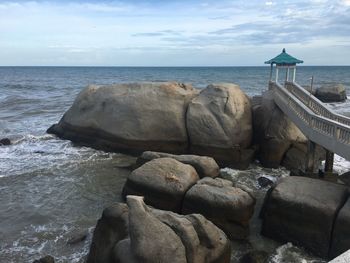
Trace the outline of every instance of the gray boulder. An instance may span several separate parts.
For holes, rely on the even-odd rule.
[[[123,196],[132,195],[137,195],[144,196],[147,204],[157,208],[176,212],[180,212],[181,210],[183,199],[186,193],[199,179],[199,177],[195,169],[191,166],[180,162],[171,158],[159,158],[146,163],[131,173],[128,177],[123,189]]]
[[[272,91],[266,91],[263,95],[260,105],[256,105],[253,109],[254,138],[254,142],[260,146],[258,157],[261,163],[265,167],[276,168],[281,164],[286,153],[293,143],[302,143],[306,144],[307,139],[297,127],[277,106],[274,102]]]
[[[241,90],[238,85],[225,83],[220,84],[213,84],[202,90],[198,96],[194,97],[190,103],[188,108],[186,121],[190,143],[190,151],[195,154],[210,156],[223,165],[239,166],[246,169],[253,157],[255,151],[247,149],[251,146],[252,132],[252,121],[250,100]]]
[[[121,240],[125,239],[128,234],[128,208],[126,204],[120,203],[116,203],[109,207],[104,210],[101,219],[98,220],[96,227],[93,234],[93,237],[86,263],[114,263],[113,255],[112,251],[115,245]]]
[[[337,217],[334,224],[334,229],[332,238],[332,242],[330,256],[332,258],[336,257],[348,250],[350,249],[350,199],[348,199],[344,206],[341,208]]]
[[[320,100],[323,102],[341,102],[346,100],[347,99],[346,90],[343,84],[330,84],[330,85],[326,85],[322,86],[321,87],[316,89],[315,96]]]
[[[184,214],[195,213],[199,213],[203,215],[219,227],[232,239],[243,239],[247,237],[249,233],[249,221],[254,212],[255,200],[250,194],[238,188],[234,187],[231,181],[226,180],[219,178],[214,179],[210,178],[203,178],[187,192],[184,201],[182,210]]]
[[[268,237],[284,242],[291,242],[302,246],[317,255],[326,258],[328,257],[334,221],[338,211],[344,203],[348,195],[348,189],[341,185],[315,179],[303,177],[286,177],[281,179],[278,183],[269,193],[267,197],[261,214],[263,219],[262,234]]]
[[[188,140],[185,120],[188,103],[199,92],[188,85],[171,82],[155,82],[153,83],[141,83],[121,84],[105,86],[98,86],[92,85],[83,90],[77,97],[72,106],[64,115],[58,124],[48,129],[48,133],[52,133],[66,139],[100,149],[111,151],[121,151],[129,153],[138,153],[148,150],[182,153],[188,149]]]
[[[146,206],[141,197],[133,196],[127,196],[127,202],[129,209],[129,236],[125,239],[118,242],[113,250],[115,262],[143,262],[147,263],[166,262],[196,263],[206,262],[211,263],[226,263],[230,262],[230,243],[224,233],[209,221],[200,215],[192,215],[182,216],[171,212],[154,209]]]
[[[205,156],[189,155],[177,155],[165,153],[157,152],[145,151],[137,160],[137,165],[140,166],[151,160],[159,158],[163,158],[165,157],[174,159],[182,163],[190,165],[196,170],[200,178],[207,177],[217,177],[219,174],[219,166],[213,158]]]

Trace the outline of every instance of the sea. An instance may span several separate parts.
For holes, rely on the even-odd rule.
[[[0,263],[19,262],[31,262],[45,255],[51,255],[59,262],[83,262],[88,251],[94,227],[104,208],[115,202],[121,201],[121,193],[122,187],[130,171],[124,168],[134,161],[134,157],[116,153],[109,153],[75,145],[69,141],[60,139],[46,133],[47,128],[58,121],[69,108],[80,91],[90,84],[106,84],[143,81],[175,81],[189,83],[200,89],[211,83],[228,82],[238,84],[250,96],[259,95],[266,89],[269,78],[269,67],[0,67],[0,138],[10,138],[13,144],[9,146],[0,146]],[[323,261],[290,243],[284,244],[275,242],[259,235],[260,220],[255,215],[252,222],[252,234],[247,242],[234,242],[232,246],[232,262],[239,262],[239,258],[246,253],[253,251],[264,251],[270,254],[269,263],[293,262],[314,263]],[[303,66],[297,69],[296,81],[303,85],[310,85],[312,75],[314,79],[314,87],[332,83],[342,83],[350,95],[350,67],[323,67]],[[278,177],[288,176],[289,172],[282,167],[278,169],[263,169],[258,163],[253,163],[246,172],[226,168],[222,171],[226,178],[237,181],[254,189],[257,195],[262,199],[266,191],[256,184],[256,178],[262,175],[276,181]],[[327,105],[339,113],[350,116],[350,100],[343,103],[333,103]],[[335,169],[339,174],[350,170],[350,163],[337,155],[335,161]],[[73,237],[82,234],[88,234],[84,241],[70,245],[66,242]]]

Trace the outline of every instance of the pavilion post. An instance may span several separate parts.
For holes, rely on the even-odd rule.
[[[271,62],[270,69],[270,82],[272,80],[273,66],[273,65]]]
[[[277,65],[276,67],[276,80],[275,80],[277,84],[278,81],[279,69]]]
[[[294,67],[293,70],[293,82],[295,82],[296,76],[296,67]]]

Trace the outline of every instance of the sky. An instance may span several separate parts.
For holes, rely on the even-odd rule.
[[[38,1],[28,1],[22,0],[12,1],[0,0],[0,65],[5,66],[262,66],[265,61],[279,54],[284,47],[289,54],[305,61],[305,65],[350,65],[350,0],[288,0],[284,1],[270,0],[266,1],[248,0],[210,0],[206,1],[196,0],[151,0],[87,1],[76,0]]]

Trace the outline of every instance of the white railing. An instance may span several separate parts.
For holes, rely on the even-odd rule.
[[[269,85],[274,92],[274,100],[279,107],[298,127],[309,139],[324,147],[329,150],[338,154],[350,161],[350,126],[346,125],[341,122],[317,114],[306,105],[305,101],[304,93],[301,93],[297,96],[292,93],[287,89],[283,87],[279,84],[271,81]]]
[[[350,126],[350,118],[347,117],[334,112],[328,108],[318,99],[309,92],[295,82],[285,82],[285,88],[289,91],[301,101],[309,108],[314,112],[317,114],[327,118],[344,124]]]

